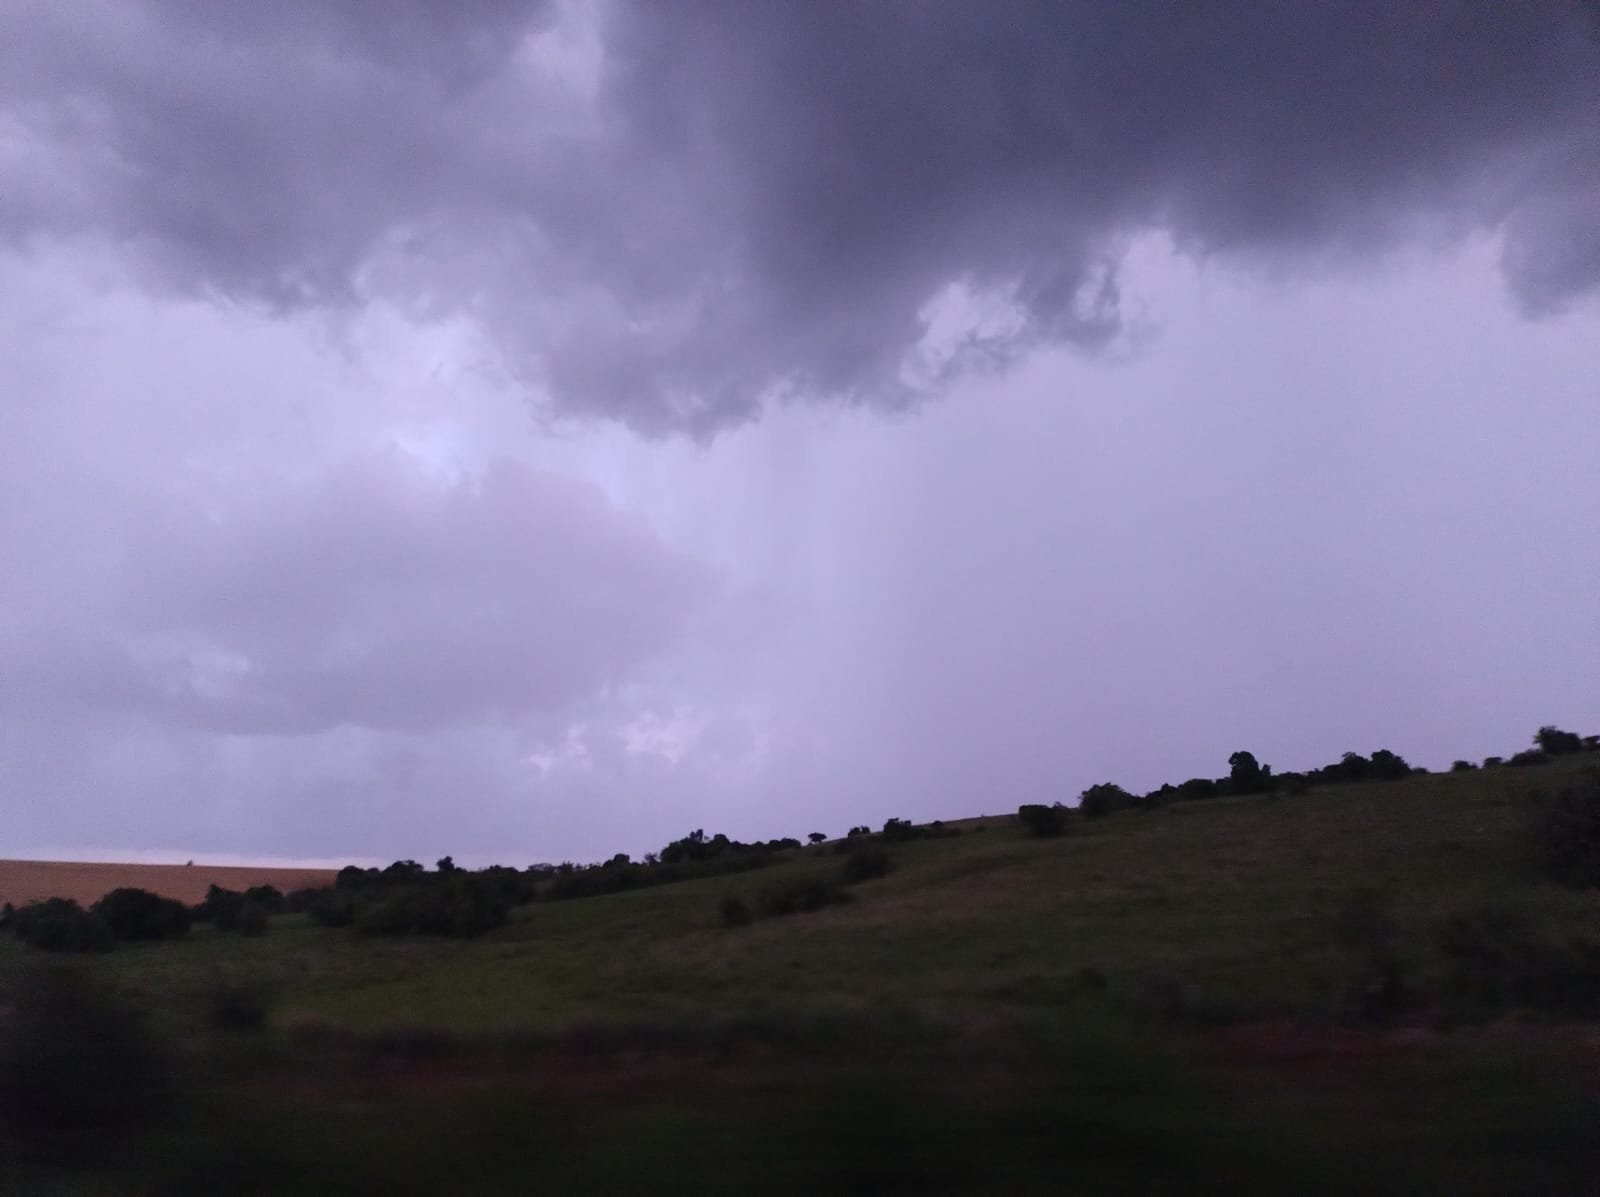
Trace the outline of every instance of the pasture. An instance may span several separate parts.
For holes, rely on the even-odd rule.
[[[474,939],[374,936],[285,914],[254,939],[201,926],[180,940],[129,944],[74,964],[176,1051],[189,1103],[131,1139],[116,1167],[160,1193],[239,1184],[238,1159],[253,1159],[249,1192],[294,1192],[297,1168],[326,1168],[326,1192],[417,1191],[466,1184],[476,1192],[521,1192],[529,1182],[570,1191],[991,1192],[1181,1191],[1279,1192],[1289,1176],[1298,1192],[1582,1192],[1600,1166],[1600,972],[1600,892],[1546,881],[1533,828],[1544,796],[1594,767],[1582,761],[1172,805],[1075,821],[1061,838],[1030,838],[1012,817],[965,821],[953,835],[890,845],[890,874],[851,887],[852,900],[811,913],[725,926],[718,907],[731,894],[756,905],[766,887],[837,873],[844,858],[832,843],[790,851],[749,872],[602,896],[519,905],[506,925]],[[265,1026],[243,1034],[217,1019],[219,990],[259,1002]],[[20,943],[0,939],[0,990],[38,964]]]

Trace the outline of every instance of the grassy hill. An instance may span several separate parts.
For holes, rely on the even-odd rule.
[[[414,1179],[453,1159],[482,1191],[517,1191],[527,1157],[516,1127],[545,1127],[548,1175],[607,1191],[669,1191],[664,1164],[688,1187],[823,1191],[947,1191],[1095,1191],[1120,1186],[1194,1191],[1197,1167],[1228,1191],[1308,1191],[1584,1192],[1600,1156],[1600,971],[1600,893],[1545,881],[1533,825],[1540,798],[1574,781],[1588,757],[1531,768],[1504,768],[1270,796],[1208,800],[1075,822],[1060,839],[1033,839],[1010,817],[954,824],[960,834],[891,845],[892,872],[851,888],[853,901],[808,914],[723,926],[718,903],[842,868],[833,844],[801,849],[752,872],[566,902],[534,901],[481,939],[372,938],[285,915],[252,940],[201,928],[183,941],[125,945],[82,966],[233,1087],[233,1116],[194,1140],[189,1180],[225,1163],[245,1125],[268,1126],[285,1159],[310,1158],[351,1170],[350,1192],[398,1127],[436,1152],[401,1171]],[[268,1031],[240,1038],[211,1029],[218,990],[232,985],[270,1000]],[[0,939],[0,977],[26,976],[26,948]]]

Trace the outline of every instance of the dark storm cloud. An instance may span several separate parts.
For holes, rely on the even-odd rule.
[[[289,305],[340,304],[376,295],[478,316],[560,411],[614,414],[645,430],[712,429],[747,417],[770,391],[885,403],[907,401],[902,365],[923,334],[925,304],[953,283],[975,298],[932,370],[1001,359],[1040,341],[1100,344],[1119,327],[1118,260],[1130,235],[1162,228],[1187,250],[1294,264],[1483,229],[1504,230],[1507,280],[1529,312],[1557,310],[1600,280],[1600,37],[1593,7],[1563,2],[1402,4],[792,3],[681,0],[598,7],[145,4],[12,6],[5,18],[0,148],[9,162],[0,220],[12,237],[93,232],[128,243],[165,282]]]

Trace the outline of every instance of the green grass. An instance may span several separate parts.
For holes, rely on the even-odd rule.
[[[304,1095],[279,1101],[288,1080],[332,1068],[332,1085],[362,1085],[395,1043],[400,1065],[479,1078],[497,1111],[526,1108],[530,1126],[566,1128],[568,1088],[598,1088],[593,1126],[552,1130],[552,1181],[621,1191],[665,1161],[734,1189],[884,1191],[872,1160],[898,1135],[921,1146],[931,1176],[953,1178],[951,1191],[1058,1191],[1063,1158],[1076,1159],[1086,1192],[1121,1183],[1180,1189],[1199,1167],[1238,1180],[1236,1191],[1274,1191],[1286,1174],[1322,1177],[1326,1191],[1572,1191],[1600,1113],[1592,1027],[1575,1031],[1545,1016],[1486,1030],[1437,1032],[1433,998],[1444,975],[1437,930],[1452,913],[1481,906],[1516,906],[1553,940],[1600,939],[1600,895],[1542,881],[1530,826],[1537,793],[1559,787],[1583,761],[1254,798],[1213,800],[1077,823],[1061,839],[1028,839],[1009,818],[965,821],[958,836],[893,845],[894,871],[855,888],[856,901],[810,914],[722,927],[718,899],[843,866],[828,846],[747,874],[517,909],[510,924],[477,940],[373,939],[284,916],[254,941],[201,928],[185,941],[126,945],[83,966],[142,1007],[172,1039],[210,1046],[225,1075],[256,1076],[256,1095],[193,1143],[195,1176],[218,1164],[206,1154],[259,1118],[307,1153],[331,1160],[414,1119],[430,1129],[464,1116],[483,1158],[507,1156],[497,1115],[461,1112],[479,1098],[336,1092],[316,1090],[317,1129],[298,1129]],[[1418,1008],[1400,1015],[1422,1037],[1341,1027],[1363,959],[1339,938],[1339,919],[1359,894],[1380,891]],[[203,1028],[206,1000],[220,975],[269,988],[275,1028],[259,1046],[244,1049]],[[892,1090],[877,1106],[910,1121],[879,1144],[855,1142],[840,1111],[865,1098],[851,1086]],[[452,1064],[410,1058],[389,1031],[446,1033],[435,1045]],[[0,986],[23,965],[23,948],[0,940]],[[1282,1027],[1292,1050],[1261,1050],[1250,1027]],[[762,1172],[772,1153],[790,1159],[782,1184]],[[992,1138],[992,1153],[973,1148],[971,1127]],[[966,1126],[965,1147],[933,1146]],[[602,1185],[600,1155],[621,1171]]]
[[[1060,840],[1033,840],[1003,818],[956,836],[894,846],[895,872],[857,887],[857,902],[816,913],[725,929],[715,909],[724,892],[748,897],[786,877],[841,868],[842,857],[809,849],[757,873],[518,909],[511,925],[475,941],[369,939],[291,917],[275,919],[270,935],[253,941],[200,929],[186,942],[126,945],[95,964],[117,983],[181,1020],[198,1009],[216,971],[259,977],[272,987],[282,1016],[317,1015],[361,1030],[426,1024],[463,1032],[560,1027],[574,1023],[837,1009],[915,1010],[951,1017],[994,1018],[1048,1004],[1090,968],[1106,978],[1110,992],[1132,995],[1152,979],[1179,978],[1194,989],[1225,995],[1246,1013],[1327,1016],[1349,971],[1332,929],[1359,890],[1378,887],[1388,894],[1403,946],[1422,979],[1439,968],[1433,940],[1444,917],[1477,904],[1516,903],[1556,935],[1594,933],[1600,926],[1600,896],[1540,882],[1525,826],[1534,793],[1558,783],[1564,769],[1552,767],[1421,778],[1272,798],[1214,800],[1079,824]]]

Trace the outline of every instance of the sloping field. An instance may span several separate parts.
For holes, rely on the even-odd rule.
[[[135,887],[193,904],[202,900],[211,884],[238,892],[256,885],[271,885],[286,893],[299,888],[330,885],[336,876],[333,870],[197,865],[131,864],[0,860],[0,902],[20,906],[27,902],[55,897],[72,898],[86,905],[118,887]]]
[[[53,1070],[69,1066],[130,1108],[126,1146],[78,1134],[19,1178],[6,1172],[9,1124],[0,1117],[0,1192],[301,1193],[312,1174],[320,1197],[415,1192],[526,1193],[535,1167],[543,1191],[661,1193],[1132,1193],[1401,1197],[1595,1194],[1600,1168],[1600,1026],[1595,1017],[1600,891],[1557,884],[1545,876],[1537,811],[1590,766],[1582,760],[1198,802],[1077,820],[1059,838],[1032,838],[1012,816],[961,822],[959,835],[884,845],[894,867],[821,911],[728,923],[722,903],[844,873],[837,843],[797,849],[756,870],[566,901],[543,893],[476,940],[370,933],[285,913],[249,937],[203,923],[171,941],[122,943],[59,970],[14,936],[0,937],[0,1110],[10,1049]],[[0,864],[0,894],[28,867],[57,890],[73,868],[105,885],[296,884],[328,873],[184,867]],[[60,1126],[59,1086],[40,1085],[34,1126]],[[176,1078],[165,1107],[153,1076]],[[138,1023],[149,1040],[107,1035]]]

